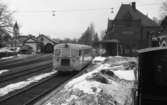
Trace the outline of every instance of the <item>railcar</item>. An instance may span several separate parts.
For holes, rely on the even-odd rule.
[[[167,105],[167,90],[166,92],[167,86],[167,47],[156,47],[154,48],[148,48],[139,50],[139,57],[138,55],[139,61],[139,70],[138,75],[139,73],[138,80],[138,93],[137,104],[134,105]]]
[[[93,58],[92,53],[92,47],[87,45],[76,44],[66,43],[61,43],[63,44],[58,44],[54,46],[53,61],[53,70],[57,70],[59,72],[75,71],[79,71],[82,67],[88,64],[92,59]]]

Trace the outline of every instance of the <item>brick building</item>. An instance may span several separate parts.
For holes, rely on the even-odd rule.
[[[108,20],[108,25],[106,33],[106,35],[103,40],[103,46],[107,48],[106,45],[107,44],[113,44],[112,40],[117,40],[119,43],[119,47],[118,45],[114,47],[113,46],[109,46],[111,51],[108,51],[111,53],[107,55],[115,55],[116,53],[114,49],[118,48],[121,49],[120,55],[131,55],[135,54],[137,49],[146,48],[151,46],[151,40],[152,36],[151,35],[160,31],[161,29],[160,25],[157,24],[147,16],[145,15],[136,8],[136,4],[137,3],[133,2],[130,4],[122,4],[114,20]],[[108,43],[109,41],[110,43]],[[117,51],[119,51],[118,49]],[[111,42],[110,41],[111,39]]]

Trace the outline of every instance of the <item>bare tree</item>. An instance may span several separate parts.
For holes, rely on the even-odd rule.
[[[9,11],[7,5],[6,5],[0,0],[0,39],[1,43],[0,41],[1,47],[3,42],[4,44],[4,41],[8,41],[9,39],[7,38],[11,38],[10,35],[12,32],[12,25],[13,27],[12,20],[12,12]]]
[[[82,35],[79,39],[78,42],[79,43],[83,44],[92,45],[92,41],[94,40],[94,37],[96,34],[94,27],[93,23],[92,25],[91,23],[90,25]]]
[[[104,31],[101,31],[100,35],[100,39],[103,40],[106,35],[106,30],[102,30]]]
[[[12,16],[13,12],[10,12],[8,9],[7,5],[3,4],[1,0],[0,1],[0,29],[5,30],[8,32],[11,32],[11,29],[13,25],[12,20]]]
[[[166,15],[167,17],[167,1],[164,1],[161,6],[161,19],[163,19]]]

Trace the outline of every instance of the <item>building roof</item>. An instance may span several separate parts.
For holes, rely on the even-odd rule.
[[[29,38],[29,36],[21,35],[19,36],[18,37],[19,41],[23,42]]]
[[[27,39],[26,39],[22,42],[26,43],[29,39],[31,39],[33,44],[35,42],[36,43],[40,43],[40,41],[39,41],[34,37],[28,36]]]
[[[45,38],[52,42],[52,43],[57,44],[59,42],[55,42],[57,41],[51,39],[48,37],[42,34],[41,34],[36,38],[39,39],[41,37]]]
[[[138,50],[137,52],[139,53],[143,53],[154,52],[162,50],[167,50],[167,47],[153,47],[151,48],[147,48]]]
[[[62,44],[58,44],[53,48],[56,49],[68,47],[72,48],[73,49],[91,49],[92,47],[88,45],[81,44],[77,44],[67,43],[60,43]]]
[[[122,4],[115,18],[115,20],[124,20],[125,16],[132,18],[132,20],[141,20],[141,24],[144,26],[152,27],[156,26],[160,26],[152,20],[147,16],[143,14],[143,13],[136,9],[136,6],[134,2],[133,1],[131,6],[131,4]]]

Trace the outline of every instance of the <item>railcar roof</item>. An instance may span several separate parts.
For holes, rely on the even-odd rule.
[[[66,44],[71,48],[76,49],[88,49],[93,48],[91,46],[87,45],[79,44],[65,43],[60,43],[62,44],[58,44],[53,47],[56,48],[64,48]]]
[[[167,51],[167,47],[155,47],[151,48],[147,48],[136,51],[139,53],[144,53],[152,51],[165,50],[166,49]]]

